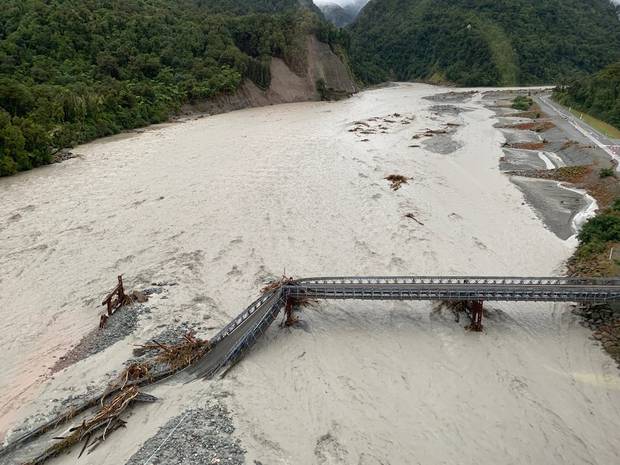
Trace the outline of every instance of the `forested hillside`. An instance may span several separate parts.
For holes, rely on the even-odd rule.
[[[620,58],[620,24],[617,7],[607,0],[371,0],[353,25],[351,54],[354,71],[367,82],[375,83],[387,80],[428,80],[438,82],[446,81],[467,85],[496,85],[554,83],[562,79],[596,71]]]
[[[164,121],[184,103],[208,98],[237,89],[244,78],[252,79],[260,88],[268,88],[270,79],[269,64],[270,57],[281,57],[294,69],[304,51],[305,35],[315,31],[325,41],[339,37],[309,8],[304,8],[298,0],[249,0],[242,2],[227,0],[3,0],[0,12],[0,176],[48,163],[58,149],[127,129]],[[237,11],[237,5],[243,5],[243,11]]]
[[[258,13],[279,13],[287,11],[296,10],[301,7],[316,12],[320,11],[314,4],[312,0],[194,0],[200,7],[205,7],[214,12],[241,14]]]
[[[567,86],[558,86],[553,97],[565,105],[589,114],[609,123],[617,128],[620,128],[620,61],[593,75],[575,81]]]

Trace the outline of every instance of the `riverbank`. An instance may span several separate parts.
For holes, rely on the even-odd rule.
[[[253,299],[264,282],[281,275],[437,274],[558,275],[574,247],[543,226],[520,192],[497,167],[503,137],[479,89],[452,102],[423,98],[451,91],[424,85],[401,84],[362,93],[336,103],[303,103],[244,110],[150,130],[124,139],[101,141],[78,148],[84,157],[2,181],[0,270],[7,288],[2,308],[18,308],[22,311],[3,313],[5,332],[20,342],[16,345],[3,336],[2,363],[10,380],[0,385],[4,408],[1,419],[16,424],[33,415],[47,415],[52,400],[82,393],[84,380],[99,384],[132,357],[133,347],[180,323],[203,325],[196,336],[209,338]],[[188,410],[212,408],[200,399],[218,397],[233,421],[221,445],[239,442],[247,463],[364,463],[421,461],[452,462],[465,454],[474,461],[496,461],[565,463],[570,457],[605,465],[618,455],[617,445],[604,434],[620,425],[620,413],[609,406],[618,402],[617,372],[566,306],[547,304],[489,304],[486,334],[467,333],[452,317],[425,304],[352,303],[321,304],[303,312],[304,328],[281,329],[274,325],[245,359],[219,380],[181,385],[171,380],[148,391],[161,401],[132,411],[124,434],[117,433],[88,457],[95,463],[116,465],[157,451],[154,460],[171,457],[182,438],[172,431]],[[140,314],[135,331],[112,346],[49,377],[47,369],[97,323],[98,296],[121,271],[129,288],[142,289],[160,281],[177,282],[169,291],[149,298],[150,313]],[[385,178],[393,174],[411,178],[395,192]],[[157,439],[172,433],[169,444],[142,446],[162,428]],[[374,127],[367,135],[352,130],[362,122]],[[78,451],[49,463],[73,463]],[[7,399],[20,409],[7,410]],[[506,444],[501,451],[488,444]]]
[[[610,236],[603,240],[582,238],[578,243],[576,234],[590,220],[599,215],[594,221],[599,221],[603,217],[612,218],[618,209],[613,202],[620,197],[620,184],[616,176],[616,159],[609,156],[609,152],[592,144],[587,134],[580,130],[560,112],[544,113],[536,103],[527,112],[528,118],[523,118],[523,113],[509,110],[512,100],[519,94],[507,92],[495,104],[502,116],[500,125],[509,136],[504,148],[504,155],[500,160],[500,167],[523,192],[528,202],[533,206],[547,226],[561,237],[572,240],[577,246],[574,253],[567,262],[567,273],[572,276],[601,277],[620,275],[620,262],[614,251],[620,244]],[[582,324],[593,331],[593,337],[600,342],[606,353],[620,365],[620,308],[616,305],[594,305],[576,309],[576,313],[582,318]],[[541,146],[536,150],[524,150],[514,145],[535,143]],[[536,102],[544,103],[549,97],[543,93],[532,93]],[[600,227],[602,233],[608,237],[613,225],[607,224]]]

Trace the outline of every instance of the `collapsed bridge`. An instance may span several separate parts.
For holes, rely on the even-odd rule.
[[[280,311],[284,309],[287,325],[295,322],[292,313],[294,306],[320,299],[393,300],[421,300],[450,302],[466,311],[471,320],[470,330],[482,331],[483,301],[541,301],[599,303],[620,301],[620,278],[607,279],[506,277],[337,277],[294,279],[284,277],[264,288],[261,296],[244,310],[209,341],[198,340],[190,334],[185,336],[187,344],[182,344],[182,365],[172,365],[160,372],[150,372],[150,365],[129,364],[120,380],[109,385],[103,393],[87,400],[30,431],[23,434],[0,450],[0,457],[8,454],[92,408],[100,409],[91,418],[83,416],[81,424],[71,429],[66,437],[53,437],[60,441],[49,447],[29,463],[40,464],[75,444],[84,440],[83,453],[94,433],[103,430],[103,434],[94,438],[91,450],[103,441],[108,433],[126,424],[119,416],[131,402],[153,402],[155,397],[138,391],[138,387],[157,382],[173,375],[180,376],[189,382],[198,378],[211,378],[224,368],[233,364],[249,349],[274,321]],[[119,284],[103,303],[108,305],[108,312],[112,314],[117,303],[125,299],[120,277]],[[173,354],[174,348],[153,342],[165,351]],[[131,367],[138,370],[135,377],[131,376]]]
[[[371,300],[415,300],[457,302],[462,304],[471,320],[470,330],[482,331],[483,301],[522,301],[600,303],[620,301],[620,278],[511,277],[399,276],[389,277],[326,277],[295,279],[282,279],[249,306],[227,325],[211,340],[212,350],[185,372],[192,377],[211,377],[224,367],[237,361],[269,327],[283,307],[289,322],[294,303],[306,300],[332,299]]]

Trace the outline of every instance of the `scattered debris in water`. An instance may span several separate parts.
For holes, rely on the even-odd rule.
[[[387,176],[383,179],[385,179],[391,183],[391,186],[390,186],[393,191],[399,190],[402,185],[403,184],[407,184],[409,180],[413,179],[402,175],[392,174]]]
[[[404,216],[407,218],[412,220],[423,226],[424,224],[424,223],[417,219],[413,213],[406,213]]]
[[[375,134],[386,134],[390,133],[390,130],[398,125],[402,125],[411,124],[416,118],[412,115],[403,115],[399,113],[393,113],[393,114],[381,117],[372,117],[365,120],[355,121],[350,129],[348,129],[348,132],[354,133],[360,137]],[[360,141],[365,142],[369,140],[365,138]]]

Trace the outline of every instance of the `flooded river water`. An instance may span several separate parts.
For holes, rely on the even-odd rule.
[[[488,275],[560,275],[574,244],[548,231],[520,192],[498,168],[503,137],[479,93],[453,103],[450,111],[423,97],[449,90],[423,85],[399,85],[365,92],[338,103],[301,103],[247,110],[159,127],[78,147],[79,158],[0,181],[0,315],[2,322],[0,341],[0,432],[43,408],[48,400],[73,392],[80,380],[96,378],[119,367],[130,356],[132,345],[156,334],[164,326],[183,321],[203,322],[208,337],[256,297],[263,282],[276,276],[477,274]],[[432,303],[328,302],[304,311],[305,329],[273,329],[225,379],[210,384],[209,389],[225,394],[249,463],[277,464],[532,463],[561,464],[576,463],[619,464],[620,384],[617,370],[563,304],[490,304],[485,333],[467,333],[450,313],[434,310]],[[133,288],[144,288],[155,282],[176,283],[166,295],[151,299],[152,311],[131,337],[49,379],[55,361],[97,324],[101,297],[120,273]],[[125,434],[118,445],[98,447],[92,463],[123,464],[164,421],[183,411],[183,399],[135,416],[143,426]],[[415,135],[427,129],[454,128],[448,143],[420,147]],[[391,173],[413,178],[395,192],[384,178]]]

